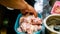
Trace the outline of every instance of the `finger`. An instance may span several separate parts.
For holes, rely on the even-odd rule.
[[[25,15],[25,10],[21,10],[22,15]]]
[[[34,8],[32,11],[34,16],[37,17],[38,16],[36,11],[35,10]]]
[[[35,12],[33,13],[36,18],[37,16],[37,12]]]
[[[28,14],[33,15],[36,17],[37,17],[37,12],[33,11],[28,11],[27,10]]]
[[[23,10],[20,12],[24,15],[26,15],[30,13],[28,10]]]

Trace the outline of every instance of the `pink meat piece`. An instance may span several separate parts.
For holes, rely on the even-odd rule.
[[[27,31],[27,29],[28,29],[32,26],[29,24],[24,22],[24,23],[21,24],[21,28],[25,31]]]
[[[22,29],[22,33],[24,31],[28,33],[29,34],[33,34],[34,31],[37,31],[41,29],[41,25],[37,25],[40,24],[42,24],[42,20],[38,17],[36,18],[33,16],[30,16],[26,17],[21,17],[20,20],[19,24],[20,22],[20,26]],[[21,30],[19,28],[18,30],[21,32]]]
[[[21,28],[20,27],[16,29],[19,30],[17,31],[22,32]]]
[[[37,17],[38,18],[32,18],[33,22],[32,24],[42,24],[42,20],[41,19]]]

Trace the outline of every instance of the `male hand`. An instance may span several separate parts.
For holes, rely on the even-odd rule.
[[[25,0],[0,0],[0,4],[5,5],[3,6],[8,7],[16,9],[20,9],[22,14],[25,14],[26,12],[34,14],[36,17],[37,15],[37,14],[34,8],[28,4]]]
[[[25,15],[29,13],[30,14],[35,16],[36,17],[37,17],[37,13],[33,7],[29,5],[28,5],[26,9],[22,9],[21,12],[24,16]]]

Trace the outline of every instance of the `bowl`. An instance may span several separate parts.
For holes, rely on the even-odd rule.
[[[51,34],[60,34],[60,30],[59,32],[60,28],[59,29],[60,25],[60,14],[52,14],[48,16],[44,19],[44,24],[47,30],[45,31],[49,31],[46,33]]]
[[[22,14],[19,14],[16,20],[14,27],[14,29],[17,34],[27,34],[23,32],[18,32],[17,29],[19,26],[19,20],[22,16]],[[34,34],[40,34],[41,30],[38,31],[34,32],[32,33]],[[37,15],[39,16],[37,17],[42,18],[42,15],[40,14]]]

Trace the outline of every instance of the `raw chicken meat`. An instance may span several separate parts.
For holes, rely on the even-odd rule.
[[[34,34],[32,33],[39,30],[43,27],[41,27],[42,21],[39,17],[35,18],[37,17],[34,17],[34,15],[30,15],[30,16],[25,17],[27,16],[22,16],[20,19],[19,25],[20,25],[18,29],[19,32],[27,32],[27,34]]]

